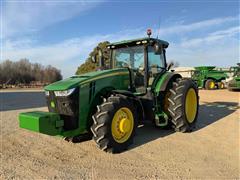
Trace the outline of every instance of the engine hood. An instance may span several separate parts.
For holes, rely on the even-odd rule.
[[[127,74],[129,73],[127,68],[117,68],[119,69],[114,69],[108,70],[98,71],[87,73],[80,75],[73,76],[69,78],[59,81],[56,82],[44,87],[44,90],[49,91],[61,91],[66,90],[77,87],[82,84],[86,83],[99,79],[107,77],[116,75],[116,74],[120,75],[121,74]]]
[[[224,72],[222,71],[211,71],[206,74],[207,77],[211,77],[218,80],[225,79],[229,76]]]

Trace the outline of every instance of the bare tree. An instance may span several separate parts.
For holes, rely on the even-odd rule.
[[[45,67],[38,63],[34,64],[30,63],[28,59],[22,59],[16,62],[13,62],[9,60],[6,60],[1,63],[0,64],[0,83],[3,84],[17,84],[21,83],[28,84],[33,81],[36,81],[44,83],[51,83],[62,79],[62,76],[60,70],[56,69],[55,67],[49,66]]]

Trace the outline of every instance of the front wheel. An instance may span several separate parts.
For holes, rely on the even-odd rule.
[[[172,125],[176,132],[177,131],[182,132],[186,132],[191,131],[194,127],[197,119],[198,113],[199,103],[198,90],[196,85],[192,80],[188,79],[182,79],[180,78],[173,82],[173,86],[170,90],[170,95],[168,99],[169,103],[169,105],[168,110],[171,117],[171,121]]]
[[[205,89],[209,90],[213,90],[216,89],[215,82],[214,80],[210,79],[208,79],[205,83]]]
[[[104,102],[99,106],[97,106],[97,112],[92,116],[93,120],[93,124],[91,130],[93,134],[93,138],[96,143],[101,150],[108,152],[117,153],[126,150],[133,142],[133,138],[137,125],[137,116],[136,109],[133,104],[131,100],[129,100],[126,96],[118,95],[112,95]]]

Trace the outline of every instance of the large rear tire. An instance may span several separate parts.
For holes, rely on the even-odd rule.
[[[106,152],[117,153],[121,152],[127,149],[133,142],[133,138],[137,125],[137,113],[132,101],[125,96],[121,95],[112,95],[106,99],[107,100],[97,107],[97,112],[92,116],[93,120],[93,124],[91,130],[93,134],[93,138],[97,145],[100,149]]]
[[[174,129],[178,132],[187,132],[192,131],[195,126],[195,124],[197,120],[199,104],[198,89],[196,85],[192,80],[188,79],[184,79],[178,78],[174,83],[173,81],[173,86],[170,90],[170,95],[168,99],[169,103],[169,105],[168,110],[171,117],[171,122]]]

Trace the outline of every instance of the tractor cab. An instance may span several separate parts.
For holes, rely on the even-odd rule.
[[[128,68],[130,72],[132,81],[131,86],[131,91],[138,93],[146,93],[146,88],[152,85],[155,78],[159,73],[164,73],[167,69],[166,57],[165,55],[166,51],[165,50],[168,46],[168,42],[157,39],[149,38],[142,38],[140,39],[136,39],[128,41],[123,41],[111,44],[108,47],[111,51],[110,67],[114,69],[117,68]]]

